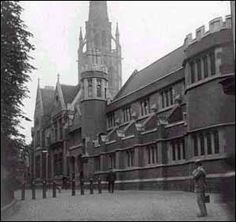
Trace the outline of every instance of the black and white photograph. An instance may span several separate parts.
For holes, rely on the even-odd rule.
[[[235,221],[235,1],[1,1],[1,221]]]

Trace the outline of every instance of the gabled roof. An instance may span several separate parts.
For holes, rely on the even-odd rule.
[[[80,88],[79,85],[73,86],[69,85],[65,85],[61,84],[61,87],[64,100],[65,104],[70,103],[72,102],[74,98],[77,94]]]
[[[52,107],[54,96],[54,94],[55,90],[53,89],[44,88],[39,90],[41,90],[41,92],[43,105],[44,115],[48,115],[50,112]]]
[[[136,72],[134,72],[121,89],[115,97],[114,100],[127,95],[145,86],[150,84],[158,79],[179,69],[182,68],[182,64],[184,59],[184,46],[182,46],[163,57],[158,60],[140,71]]]

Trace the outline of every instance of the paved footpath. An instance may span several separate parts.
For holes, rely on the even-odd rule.
[[[16,204],[16,209],[13,215],[1,219],[5,221],[74,221],[97,220],[101,221],[114,220],[120,221],[125,220],[148,221],[152,220],[159,221],[171,220],[178,221],[195,221],[199,220],[206,221],[228,221],[230,220],[225,209],[225,204],[219,202],[219,196],[215,194],[211,194],[211,203],[207,204],[207,207],[209,216],[205,218],[197,218],[196,215],[198,211],[195,194],[194,193],[178,191],[132,191],[128,190],[122,191],[117,191],[113,194],[104,191],[99,195],[95,189],[94,195],[86,191],[85,195],[81,196],[78,190],[75,196],[71,196],[71,191],[69,190],[58,193],[56,198],[52,198],[52,192],[50,189],[47,193],[47,199],[42,199],[42,193],[39,189],[37,192],[36,200],[31,200],[31,190],[26,190],[26,200],[20,201],[21,194],[18,190],[15,195],[18,200]]]

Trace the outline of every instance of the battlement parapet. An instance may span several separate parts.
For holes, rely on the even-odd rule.
[[[209,27],[208,31],[205,30],[205,26],[204,25],[196,29],[195,33],[195,37],[193,40],[193,34],[191,33],[189,33],[186,37],[184,41],[184,46],[187,47],[192,44],[199,41],[206,36],[212,33],[217,32],[223,29],[231,29],[232,27],[231,15],[227,15],[226,17],[225,15],[225,20],[224,22],[222,17],[218,17],[213,19],[210,21],[209,22]]]

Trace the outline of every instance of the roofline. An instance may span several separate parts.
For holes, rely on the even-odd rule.
[[[109,105],[114,103],[124,98],[125,97],[130,96],[132,94],[136,93],[136,92],[141,90],[149,86],[150,85],[154,84],[155,83],[160,80],[165,78],[172,74],[173,74],[178,71],[182,69],[183,69],[183,65],[182,67],[175,70],[161,77],[146,85],[142,87],[141,87],[134,91],[127,94],[112,101]]]
[[[129,81],[130,83],[131,78],[132,78],[139,73],[151,66],[160,61],[171,54],[172,53],[185,46],[183,45],[180,46],[167,54],[157,60],[145,67],[136,73],[134,71],[129,78],[125,83],[117,94],[118,97],[118,95],[128,83]],[[147,85],[144,86],[144,87],[139,88],[139,89],[129,93],[124,96],[127,96],[141,89],[146,87]],[[120,99],[118,98],[113,101],[117,101]],[[155,83],[158,79],[154,81]],[[152,84],[151,82],[150,84],[147,84],[149,85]],[[121,98],[125,97],[123,96],[124,97],[119,97]]]

